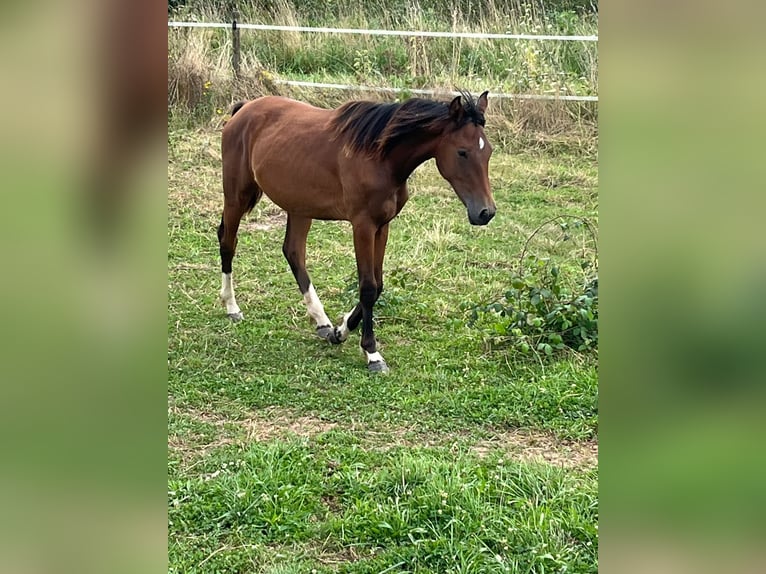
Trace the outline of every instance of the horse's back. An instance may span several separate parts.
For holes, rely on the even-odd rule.
[[[322,109],[305,103],[279,96],[265,96],[245,103],[237,110],[226,124],[222,133],[224,152],[231,139],[241,140],[243,135],[250,146],[271,148],[275,146],[283,152],[287,147],[315,147],[319,145],[327,145],[332,138],[329,129],[329,121],[333,110]]]
[[[237,170],[245,170],[272,201],[289,212],[300,213],[316,218],[335,219],[344,217],[341,185],[338,175],[338,156],[341,148],[329,123],[334,111],[315,107],[305,103],[278,96],[267,96],[248,102],[235,112],[224,128],[222,140],[223,164],[230,163]]]
[[[265,96],[235,106],[233,114],[224,127],[224,135],[228,131],[233,131],[249,126],[261,128],[273,127],[277,129],[286,127],[282,124],[293,123],[303,124],[307,122],[318,124],[323,124],[327,122],[331,110],[319,108],[306,103],[279,96]]]

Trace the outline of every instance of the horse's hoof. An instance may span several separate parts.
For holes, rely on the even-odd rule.
[[[369,372],[382,373],[388,373],[390,370],[385,361],[383,360],[376,361],[372,361],[368,363],[368,368]]]
[[[326,339],[332,344],[337,345],[343,343],[346,339],[341,337],[338,329],[334,327]]]
[[[326,340],[330,343],[336,345],[342,343],[345,339],[340,337],[339,332],[337,328],[332,326],[321,326],[316,328],[316,332],[318,336]]]
[[[241,312],[237,312],[235,313],[231,313],[227,314],[228,318],[233,322],[238,322],[244,319],[243,313]]]
[[[330,325],[325,325],[323,326],[318,326],[316,329],[316,333],[319,337],[327,340],[332,342],[330,338],[334,332],[334,327]]]

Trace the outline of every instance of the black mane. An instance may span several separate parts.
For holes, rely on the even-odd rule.
[[[414,133],[422,130],[431,133],[440,133],[451,120],[449,112],[449,103],[417,98],[413,98],[401,103],[378,103],[367,101],[356,101],[345,104],[336,110],[336,115],[331,122],[337,137],[345,139],[346,144],[350,150],[380,157],[388,155],[395,146]],[[471,122],[477,125],[485,125],[485,119],[472,96],[466,92],[461,92],[464,113],[457,129]]]

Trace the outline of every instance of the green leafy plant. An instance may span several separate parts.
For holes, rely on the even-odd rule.
[[[598,348],[598,279],[595,258],[584,255],[587,251],[582,251],[580,258],[574,261],[565,260],[556,265],[551,257],[541,257],[525,253],[530,241],[540,231],[542,225],[529,238],[522,253],[518,270],[511,276],[510,287],[498,302],[470,306],[469,325],[482,329],[486,332],[491,344],[505,346],[522,355],[541,354],[548,356],[567,349],[583,352],[594,350]],[[585,229],[593,235],[593,227],[584,220],[565,221],[560,217],[555,219],[563,241],[572,241],[572,229]],[[577,284],[571,280],[571,275],[579,275],[584,278]]]

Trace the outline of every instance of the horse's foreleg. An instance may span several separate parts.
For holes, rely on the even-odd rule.
[[[383,264],[388,236],[389,226],[388,222],[377,230],[375,240],[375,265],[374,272],[377,285],[377,291],[376,300],[379,298],[383,290]]]
[[[334,332],[332,324],[326,313],[307,272],[305,267],[306,241],[312,222],[311,218],[299,217],[288,214],[287,226],[285,238],[283,245],[283,253],[289,264],[303,297],[309,315],[315,321],[317,335],[327,340]]]
[[[382,269],[388,235],[388,223],[377,230],[375,237],[375,242],[374,276],[377,284],[376,301],[380,296],[383,290],[383,274]],[[328,339],[333,343],[340,343],[346,340],[350,332],[356,329],[362,319],[362,306],[360,302],[349,312],[345,314],[341,323],[335,329],[333,333]]]
[[[329,341],[334,344],[338,344],[344,342],[347,338],[350,332],[356,328],[361,320],[362,316],[362,308],[361,303],[358,303],[351,311],[345,314],[340,324],[335,328],[328,338]]]
[[[381,237],[380,230],[368,223],[354,224],[354,244],[358,271],[362,329],[361,346],[367,357],[368,370],[375,372],[387,372],[389,368],[377,348],[373,327],[373,307],[379,295],[378,284],[376,277],[376,239]]]

